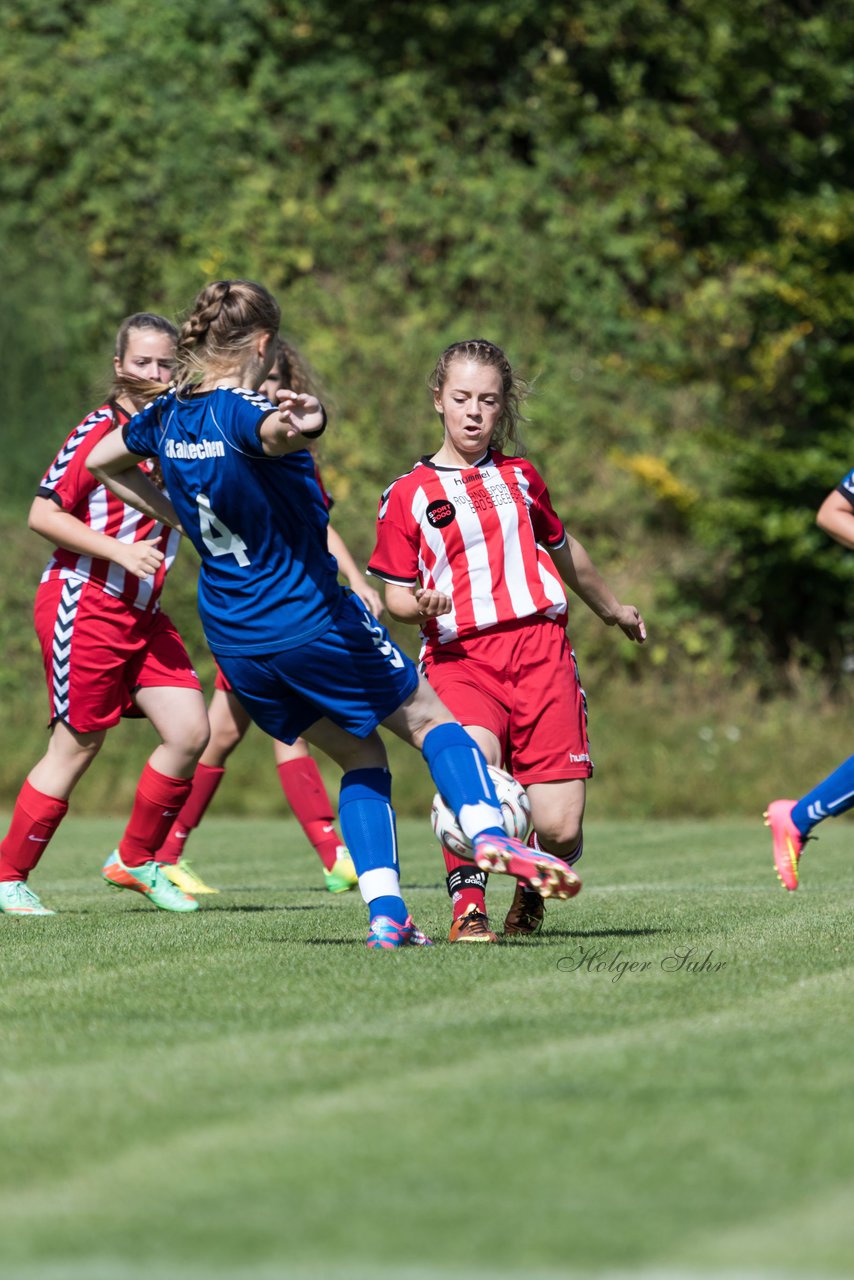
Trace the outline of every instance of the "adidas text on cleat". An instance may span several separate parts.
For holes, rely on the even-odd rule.
[[[545,904],[543,898],[523,881],[518,881],[511,905],[504,922],[504,936],[531,936],[541,932],[545,911]]]
[[[0,883],[0,912],[12,915],[23,916],[52,916],[57,914],[43,905],[38,897],[24,881],[5,881]]]
[[[324,878],[327,891],[334,894],[346,892],[355,888],[358,883],[358,878],[354,864],[348,850],[343,846],[339,846],[336,859],[331,869],[324,869]]]
[[[376,916],[371,921],[366,944],[369,949],[395,949],[405,946],[433,946],[432,941],[414,925],[412,918],[408,916],[406,922],[402,925],[387,916]]]
[[[148,898],[158,909],[176,912],[190,912],[198,910],[198,903],[175,886],[163,873],[159,864],[153,860],[131,868],[125,866],[116,849],[107,860],[102,869],[102,877],[111,885],[120,889],[130,889]]]
[[[488,917],[474,907],[470,907],[468,911],[454,919],[449,934],[449,942],[454,943],[493,943],[497,941],[497,935],[490,929]]]
[[[545,852],[533,849],[513,837],[485,833],[475,837],[473,841],[474,861],[481,870],[511,875],[525,881],[543,897],[569,898],[578,893],[582,886],[581,878],[563,860]]]
[[[791,820],[791,813],[797,801],[780,799],[771,802],[764,814],[765,825],[771,829],[773,844],[774,861],[778,877],[784,887],[790,891],[797,890],[799,881],[799,861],[805,842],[805,837],[800,833]]]

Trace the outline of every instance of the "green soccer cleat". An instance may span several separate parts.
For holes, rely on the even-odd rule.
[[[126,867],[116,849],[107,860],[102,869],[102,876],[113,887],[135,891],[146,897],[159,909],[176,912],[192,912],[198,910],[199,905],[196,900],[180,890],[163,874],[160,864],[153,860],[138,866]]]
[[[0,912],[12,915],[23,916],[52,916],[57,913],[43,905],[37,895],[22,881],[5,881],[0,883]]]
[[[331,869],[324,869],[324,877],[326,888],[329,892],[334,894],[346,892],[355,888],[358,883],[358,878],[354,864],[348,850],[343,845],[338,848],[336,861]]]
[[[161,872],[175,886],[189,896],[200,895],[218,894],[220,891],[204,882],[186,858],[182,857],[177,864],[159,863]]]

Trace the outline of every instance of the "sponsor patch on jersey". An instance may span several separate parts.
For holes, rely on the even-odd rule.
[[[177,441],[171,438],[166,441],[165,452],[166,457],[170,459],[187,460],[193,460],[225,456],[225,449],[222,440],[193,442]]]
[[[426,509],[426,517],[429,524],[435,528],[444,528],[456,519],[456,511],[453,503],[446,499],[437,499],[429,504]]]

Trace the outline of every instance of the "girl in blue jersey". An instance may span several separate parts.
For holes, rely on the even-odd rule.
[[[837,817],[854,808],[854,756],[851,756],[798,800],[784,799],[772,800],[764,814],[766,826],[771,828],[775,866],[778,877],[787,890],[794,891],[798,888],[800,857],[814,827],[829,817]],[[816,516],[818,526],[848,549],[854,549],[854,470],[853,468],[825,498]]]
[[[281,312],[275,300],[260,284],[240,280],[215,282],[201,291],[179,337],[176,383],[92,453],[88,462],[95,475],[125,501],[183,529],[202,557],[197,600],[207,642],[247,712],[272,737],[291,743],[300,735],[331,756],[343,770],[338,815],[370,913],[369,948],[392,948],[429,942],[414,925],[400,893],[395,825],[387,757],[376,727],[382,724],[422,751],[437,787],[471,841],[478,867],[523,878],[543,896],[567,896],[573,887],[565,862],[504,835],[500,809],[481,751],[362,602],[339,585],[336,563],[327,548],[328,514],[306,443],[324,432],[327,415],[315,396],[279,390],[277,407],[257,392],[273,362]],[[158,456],[171,503],[138,470],[139,457]]]

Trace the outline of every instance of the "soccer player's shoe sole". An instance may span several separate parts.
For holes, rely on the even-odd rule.
[[[532,936],[539,933],[542,929],[545,911],[544,899],[535,891],[530,889],[524,881],[518,881],[511,905],[504,922],[504,936]]]
[[[467,912],[455,918],[452,923],[448,940],[452,943],[492,943],[497,942],[497,935],[490,929],[487,915],[471,907]]]
[[[125,866],[116,849],[107,860],[102,869],[102,877],[112,886],[119,889],[128,889],[141,894],[161,910],[186,913],[198,910],[198,903],[175,886],[163,873],[159,864],[153,860],[131,868]]]
[[[798,888],[799,878],[799,860],[805,843],[805,839],[791,821],[791,813],[797,802],[792,800],[781,799],[771,802],[764,814],[765,825],[770,828],[772,835],[774,860],[778,878],[786,890],[794,891]]]
[[[575,896],[582,888],[582,880],[564,861],[548,853],[530,848],[513,837],[484,834],[475,837],[473,841],[474,860],[480,869],[490,872],[510,875],[525,881],[544,898],[553,897],[564,899]]]
[[[405,946],[433,946],[432,940],[416,927],[410,916],[403,925],[387,916],[377,916],[372,919],[366,943],[368,949],[395,949]]]
[[[348,851],[341,845],[336,861],[331,869],[324,869],[324,878],[327,891],[334,894],[352,891],[358,884],[358,878],[354,864]]]
[[[182,858],[176,864],[160,863],[161,872],[171,883],[188,896],[207,895],[219,894],[219,890],[206,884],[186,859]]]
[[[38,897],[24,881],[5,881],[0,883],[0,912],[7,914],[19,916],[52,916],[57,913],[43,905]]]

